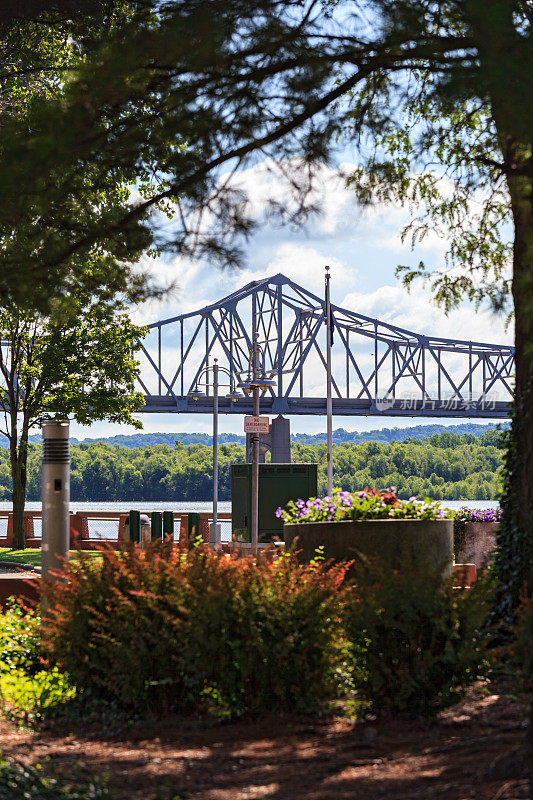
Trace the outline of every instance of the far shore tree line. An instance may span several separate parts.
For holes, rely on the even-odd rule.
[[[501,488],[501,472],[503,460],[502,437],[497,431],[490,431],[478,437],[468,434],[461,436],[447,432],[436,434],[424,440],[414,439],[384,444],[374,442],[334,445],[334,484],[345,490],[356,491],[368,486],[383,489],[394,484],[401,499],[415,495],[440,500],[495,500]],[[175,446],[163,445],[129,448],[101,443],[73,445],[71,449],[71,501],[109,502],[114,501],[134,502],[149,501],[209,501],[212,497],[212,448],[201,444],[186,445],[176,442]],[[229,500],[231,496],[231,464],[245,462],[245,448],[237,444],[222,444],[219,449],[219,499]],[[326,492],[326,444],[312,446],[292,442],[291,449],[293,462],[318,462],[318,490],[323,496]],[[40,472],[42,449],[40,445],[30,443],[28,457],[27,499],[34,502],[40,500]],[[9,500],[11,491],[8,449],[0,449],[0,499]]]

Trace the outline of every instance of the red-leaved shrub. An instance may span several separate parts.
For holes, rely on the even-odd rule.
[[[67,567],[66,580],[48,588],[44,632],[45,647],[49,657],[67,671],[76,686],[131,709],[159,708],[180,710],[215,707],[221,714],[268,711],[274,708],[309,709],[333,694],[332,679],[339,657],[342,628],[340,613],[344,567],[323,565],[300,566],[292,555],[285,555],[273,563],[214,552],[200,545],[188,553],[166,545],[149,547],[144,553],[135,546],[118,554],[108,547],[102,548],[102,559],[83,558],[73,567]]]

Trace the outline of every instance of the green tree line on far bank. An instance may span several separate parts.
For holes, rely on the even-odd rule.
[[[412,438],[404,441],[384,444],[369,442],[334,445],[334,484],[353,492],[366,486],[384,488],[390,485],[396,486],[401,497],[428,496],[438,500],[489,500],[498,498],[503,451],[500,434],[494,429],[477,437],[471,434],[459,435],[449,432],[434,435],[424,440]],[[204,445],[159,445],[135,448],[96,443],[71,446],[71,501],[181,501],[210,500],[212,491],[212,449]],[[245,462],[244,446],[224,443],[219,449],[219,494],[221,501],[230,499],[230,464]],[[293,442],[291,448],[293,462],[316,462],[319,466],[319,494],[326,494],[326,445],[322,443],[314,446]],[[27,500],[40,500],[41,445],[29,444]],[[0,499],[10,500],[11,490],[8,449],[0,449]]]

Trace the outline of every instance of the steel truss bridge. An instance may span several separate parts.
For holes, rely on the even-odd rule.
[[[202,309],[151,324],[137,356],[141,365],[138,383],[145,397],[144,413],[212,413],[212,396],[194,400],[188,396],[202,373],[217,357],[220,365],[227,368],[236,383],[247,375],[250,351],[255,334],[265,355],[265,368],[276,384],[265,392],[261,400],[261,411],[267,414],[300,415],[326,414],[326,351],[325,300],[280,274],[253,283]],[[509,417],[514,367],[514,350],[512,346],[434,337],[407,330],[332,304],[334,336],[332,351],[333,414],[346,415],[504,418]],[[246,396],[234,402],[224,396],[227,390],[220,390],[219,409],[221,413],[252,414],[252,400]]]

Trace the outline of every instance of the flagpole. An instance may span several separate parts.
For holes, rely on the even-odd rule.
[[[332,449],[332,402],[331,367],[331,319],[330,296],[330,276],[329,271],[330,267],[326,265],[325,284],[325,303],[327,338],[326,358],[327,376],[327,478],[327,494],[331,497],[333,493],[333,472]]]

